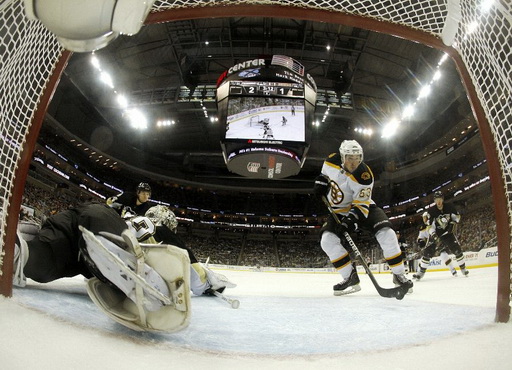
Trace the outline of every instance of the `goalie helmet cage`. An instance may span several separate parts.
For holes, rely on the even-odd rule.
[[[496,314],[496,322],[508,322],[510,314],[511,270],[512,168],[509,164],[512,145],[512,100],[512,81],[510,76],[512,56],[510,45],[512,10],[509,1],[495,0],[487,11],[472,0],[398,0],[394,1],[382,0],[363,1],[355,0],[275,0],[270,6],[268,0],[218,0],[174,0],[155,2],[145,24],[217,17],[278,17],[335,23],[390,34],[424,44],[447,53],[455,62],[477,121],[488,165],[496,217],[499,257]],[[25,18],[23,0],[5,0],[0,6],[0,123],[2,145],[0,154],[3,169],[0,184],[0,295],[12,296],[12,263],[19,209],[30,162],[47,107],[71,53],[62,49],[54,36],[39,22]],[[451,46],[445,46],[441,40],[443,32],[454,40]],[[476,20],[479,25],[471,32],[465,32]],[[460,14],[460,24],[454,23]]]

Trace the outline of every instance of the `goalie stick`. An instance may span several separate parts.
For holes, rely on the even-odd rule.
[[[237,309],[240,305],[240,304],[239,300],[235,299],[232,299],[225,296],[221,293],[217,291],[213,290],[212,289],[213,294],[217,297],[221,299],[231,305],[232,308]],[[209,264],[210,257],[207,257],[207,259],[205,263],[205,266],[208,267],[208,262]]]
[[[392,288],[384,288],[379,285],[374,276],[353,240],[347,232],[344,232],[343,235],[349,244],[351,249],[351,253],[361,264],[364,268],[367,274],[370,278],[372,282],[380,296],[388,298],[395,298],[399,300],[403,299],[409,288],[410,287],[405,286],[401,286]],[[322,200],[333,217],[337,223],[337,224],[341,225],[341,222],[331,206],[325,196],[322,196]]]
[[[239,308],[240,304],[240,301],[236,299],[232,299],[225,296],[221,293],[216,291],[213,291],[213,294],[217,297],[221,299],[231,305],[232,308],[235,309]]]

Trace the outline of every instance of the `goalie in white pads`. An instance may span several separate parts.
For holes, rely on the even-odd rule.
[[[42,283],[81,274],[89,279],[87,284],[88,292],[94,302],[109,316],[118,322],[134,330],[174,332],[186,328],[190,319],[190,290],[197,294],[234,285],[227,282],[222,287],[218,279],[191,282],[191,271],[197,271],[190,263],[192,252],[166,242],[157,244],[158,228],[169,228],[163,224],[156,226],[148,217],[140,216],[126,222],[110,206],[99,204],[90,204],[62,212],[47,219],[40,229],[33,228],[31,233],[18,233],[15,250],[14,285],[24,286],[26,277]],[[202,268],[203,275],[208,276],[207,268]],[[139,243],[137,236],[146,242]],[[202,267],[196,260],[197,268]]]
[[[190,274],[191,278],[191,290],[196,295],[213,295],[213,291],[223,292],[225,288],[233,288],[237,286],[226,278],[224,275],[214,272],[205,265],[201,264],[197,259],[191,249],[187,247],[182,239],[177,234],[177,230],[178,222],[174,213],[167,207],[160,205],[151,207],[147,212],[145,216],[155,225],[155,232],[149,237],[140,237],[140,240],[146,242],[146,240],[158,243],[171,244],[187,251],[191,266]],[[133,224],[137,218],[134,218],[131,223]]]

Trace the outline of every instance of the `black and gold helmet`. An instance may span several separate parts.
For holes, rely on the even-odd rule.
[[[137,192],[144,191],[150,192],[151,194],[151,188],[149,184],[144,182],[141,182],[137,187]]]

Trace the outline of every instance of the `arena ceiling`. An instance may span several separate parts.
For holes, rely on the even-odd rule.
[[[415,116],[403,121],[397,135],[389,140],[381,138],[381,130],[394,117],[399,118],[405,106],[416,101],[421,86],[431,81],[443,53],[432,48],[397,37],[343,25],[291,19],[242,17],[189,20],[147,25],[134,37],[120,37],[107,47],[94,53],[103,70],[111,75],[114,89],[100,81],[98,69],[92,65],[90,53],[76,53],[71,57],[48,112],[52,122],[97,149],[98,153],[114,158],[125,166],[142,170],[150,177],[166,178],[179,183],[213,187],[283,192],[310,190],[326,156],[337,150],[343,139],[357,139],[365,148],[365,158],[378,174],[389,161],[401,162],[441,145],[441,140],[450,141],[454,127],[470,110],[454,64],[448,59],[440,68],[443,78],[433,83],[431,95],[417,102]],[[212,117],[216,117],[215,84],[221,73],[237,63],[268,55],[286,55],[298,60],[315,80],[318,90],[315,120],[321,124],[314,128],[307,158],[299,175],[280,180],[253,180],[230,173],[226,168],[219,143],[224,127],[220,122],[212,122]],[[133,130],[115,98],[121,93],[126,95],[130,106],[139,108],[147,116],[149,128],[145,131]],[[158,120],[170,120],[176,123],[165,127],[155,126]],[[372,136],[361,133],[355,129],[372,129]]]

